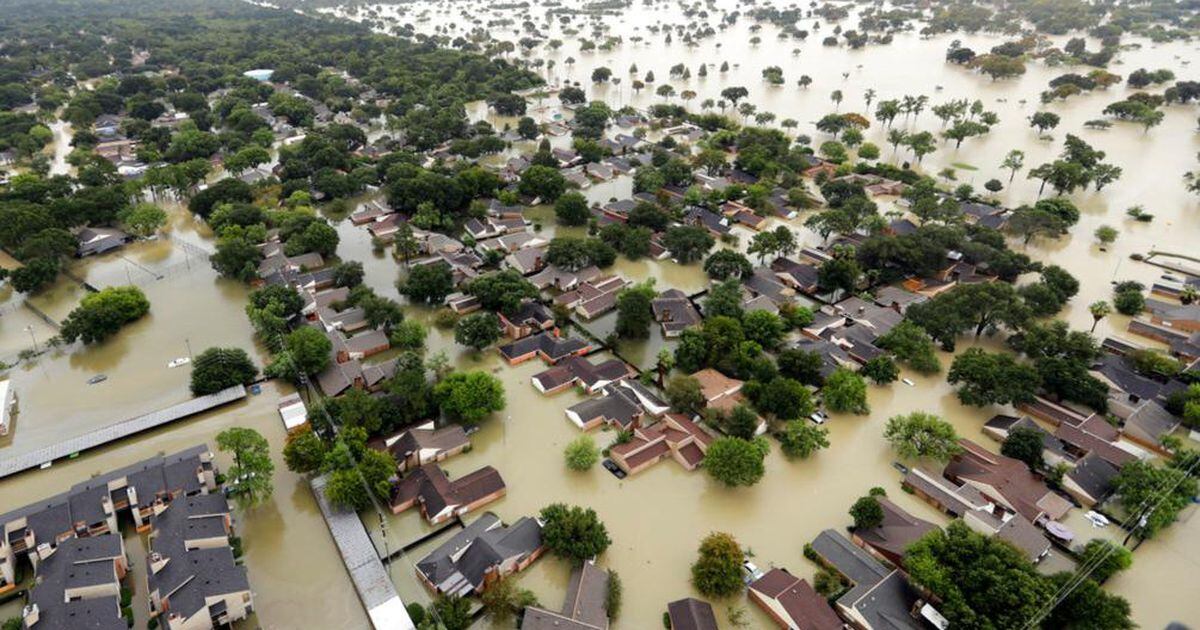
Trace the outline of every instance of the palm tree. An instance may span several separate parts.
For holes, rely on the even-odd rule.
[[[834,90],[831,94],[830,98],[835,104],[835,112],[839,108],[841,103],[843,99],[843,94],[841,90]]]
[[[876,96],[876,90],[872,89],[867,89],[864,94],[864,98],[866,105],[868,111],[872,102]]]
[[[1107,301],[1101,300],[1091,304],[1088,308],[1093,318],[1093,324],[1089,332],[1094,332],[1098,322],[1112,312],[1112,308]]]
[[[1009,152],[1002,163],[1002,168],[1010,169],[1010,185],[1015,175],[1015,173],[1023,167],[1024,154],[1022,151],[1014,149]]]
[[[898,149],[898,145],[904,143],[907,138],[907,135],[905,131],[901,129],[891,129],[888,133],[888,141],[893,147],[893,154],[895,155]]]

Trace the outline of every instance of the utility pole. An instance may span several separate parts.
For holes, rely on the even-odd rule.
[[[30,335],[31,339],[33,343],[33,349],[34,353],[38,353],[38,346],[35,335],[32,325],[28,325],[24,328]]]
[[[187,338],[185,338],[185,346],[186,346],[189,359],[193,359],[194,358],[190,344],[190,340]]]

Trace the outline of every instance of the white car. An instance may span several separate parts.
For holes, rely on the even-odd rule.
[[[819,425],[826,423],[827,417],[823,413],[818,411],[811,414],[810,419],[815,423]]]

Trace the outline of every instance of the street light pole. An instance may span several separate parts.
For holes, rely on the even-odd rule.
[[[33,343],[33,349],[34,353],[38,353],[38,347],[36,339],[32,325],[28,325],[24,328],[30,335],[31,339]]]

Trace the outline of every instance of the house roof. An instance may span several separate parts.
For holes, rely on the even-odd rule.
[[[1180,424],[1180,419],[1169,412],[1156,402],[1152,401],[1145,401],[1126,419],[1124,426],[1124,432],[1132,438],[1150,444],[1157,444],[1163,436],[1175,430]]]
[[[1032,474],[1024,462],[991,452],[969,440],[961,439],[958,444],[964,449],[947,464],[944,474],[949,478],[974,482],[989,487],[1000,496],[995,499],[1001,499],[1010,505],[1013,510],[1035,522],[1043,515],[1052,520],[1059,520],[1071,507],[1066,500],[1051,492],[1044,483]]]
[[[1098,502],[1106,498],[1111,491],[1113,481],[1119,472],[1119,468],[1093,452],[1082,459],[1067,473],[1067,477],[1084,492]]]
[[[855,599],[850,599],[858,589],[853,589],[837,601],[840,605],[853,608],[858,615],[865,619],[869,628],[885,628],[891,630],[923,630],[926,626],[909,614],[920,597],[900,571],[894,571]]]
[[[419,427],[405,431],[387,449],[398,459],[404,458],[406,454],[426,450],[432,450],[443,452],[454,450],[469,445],[469,439],[461,425],[454,424],[438,429]]]
[[[225,526],[230,510],[224,495],[210,494],[174,501],[165,511],[154,518],[154,534],[151,539],[151,550],[169,561],[157,571],[148,571],[149,588],[169,600],[169,611],[186,619],[208,608],[208,599],[251,590],[245,568],[236,563],[229,545],[196,547],[191,541],[229,535]],[[154,561],[148,557],[148,565]]]
[[[545,355],[551,363],[555,363],[573,354],[577,353],[590,347],[589,343],[579,338],[560,338],[549,332],[541,332],[501,346],[497,349],[505,358],[512,360],[526,355],[532,352],[539,352]]]
[[[417,569],[441,592],[448,594],[466,595],[482,585],[485,572],[503,562],[528,558],[542,546],[541,527],[536,520],[524,516],[509,526],[504,526],[494,514],[486,512],[418,562]]]
[[[930,531],[937,528],[933,523],[914,517],[885,497],[877,497],[877,501],[883,509],[883,520],[878,526],[870,528],[860,528],[855,531],[855,535],[865,543],[879,550],[901,558],[907,547]]]
[[[805,580],[797,578],[781,568],[773,568],[762,577],[750,584],[749,588],[767,599],[775,600],[783,609],[790,621],[789,626],[801,630],[840,630],[843,626],[842,622],[823,597],[817,593]]]
[[[431,518],[442,513],[448,508],[452,509],[473,503],[505,489],[505,484],[497,469],[487,465],[452,482],[436,464],[425,464],[410,473],[398,483],[393,492],[393,503],[403,502],[416,498],[424,505],[427,516]]]
[[[811,544],[813,550],[835,569],[856,585],[851,591],[864,590],[876,584],[890,573],[886,567],[839,533],[830,528],[821,532]]]
[[[690,597],[668,603],[668,614],[672,630],[718,630],[716,619],[711,605],[707,602]]]
[[[1082,425],[1078,427],[1067,424],[1061,424],[1056,429],[1054,436],[1063,442],[1087,453],[1094,454],[1117,466],[1136,459],[1136,455],[1117,446],[1114,435],[1114,441],[1109,441],[1083,429]]]
[[[644,410],[640,403],[629,389],[610,385],[602,389],[603,395],[585,400],[568,408],[567,412],[578,416],[581,422],[586,424],[598,418],[615,423],[623,428],[630,426],[636,418],[640,417]]]
[[[710,404],[718,399],[735,393],[741,389],[743,382],[726,376],[722,373],[712,368],[706,368],[690,375],[699,382],[702,393]]]
[[[1140,375],[1130,368],[1123,358],[1106,353],[1092,369],[1101,374],[1107,381],[1120,390],[1143,400],[1152,400],[1158,396],[1162,388],[1161,384],[1153,380]]]
[[[116,570],[112,561],[123,555],[124,549],[119,534],[107,534],[102,536],[69,539],[59,544],[55,552],[40,563],[37,572],[37,581],[29,593],[29,603],[38,606],[39,618],[36,627],[90,630],[121,630],[127,626],[120,614],[119,603],[116,594],[68,601],[65,590],[111,585],[114,592],[118,586]],[[103,558],[111,561],[100,562]]]

